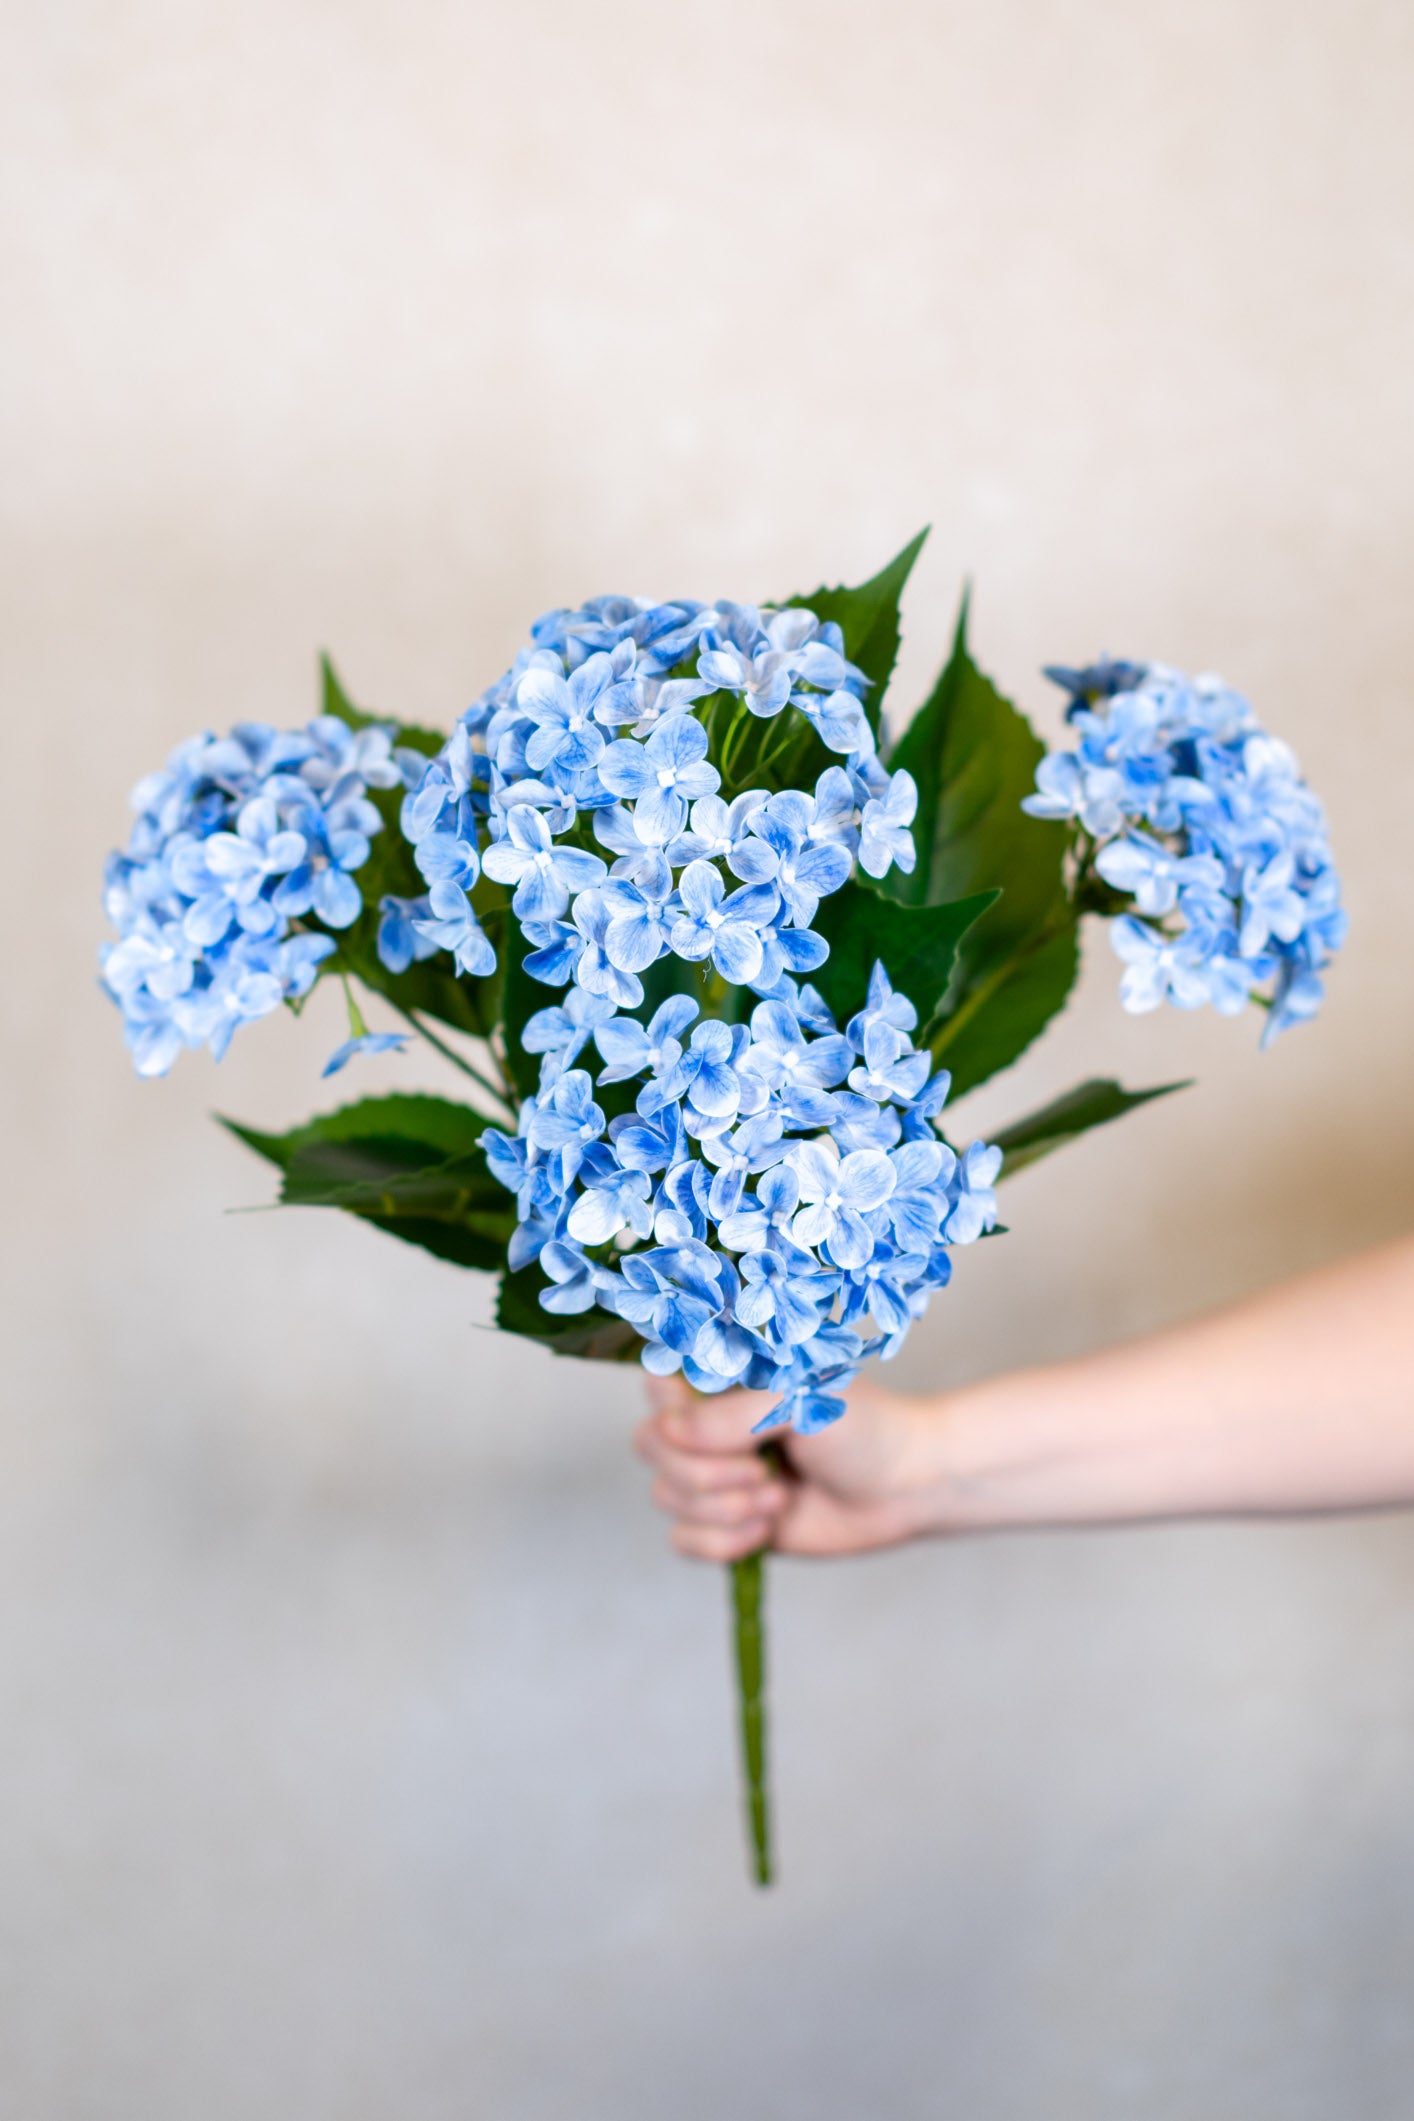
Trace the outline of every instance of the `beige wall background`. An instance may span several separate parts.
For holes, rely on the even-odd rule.
[[[784,1886],[762,1902],[740,1875],[720,1582],[671,1560],[626,1450],[634,1382],[494,1338],[482,1285],[331,1217],[224,1214],[268,1199],[266,1177],[205,1115],[282,1125],[333,1099],[317,1079],[338,1010],[241,1034],[222,1069],[185,1057],[165,1086],[134,1081],[93,977],[100,858],[126,830],[126,788],[194,727],[312,712],[320,644],[365,702],[444,723],[506,662],[537,610],[605,589],[764,597],[867,573],[928,518],[894,712],[920,698],[970,572],[978,653],[1051,733],[1059,723],[1038,666],[1105,648],[1223,670],[1295,744],[1330,808],[1353,924],[1323,1020],[1258,1056],[1255,1023],[1122,1016],[1104,941],[1046,1043],[974,1101],[979,1130],[1096,1071],[1199,1085],[1017,1181],[1006,1241],[967,1258],[899,1367],[908,1380],[959,1378],[1172,1319],[1407,1226],[1413,1190],[1411,929],[1414,19],[1403,5],[1028,0],[484,5],[54,3],[3,11],[3,628],[5,754],[5,1398],[0,1466],[0,2104],[19,2121],[372,2121],[923,2117],[1292,2121],[1407,2116],[1414,2086],[1406,1975],[1414,1942],[1414,1541],[1409,1520],[1015,1538],[775,1574],[776,1717]],[[436,1065],[398,1059],[347,1087],[438,1082]]]

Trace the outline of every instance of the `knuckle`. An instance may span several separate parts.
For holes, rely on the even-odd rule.
[[[744,1490],[759,1487],[765,1471],[754,1456],[743,1454],[718,1457],[710,1464],[711,1479],[717,1487]]]

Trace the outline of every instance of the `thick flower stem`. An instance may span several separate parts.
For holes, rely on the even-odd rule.
[[[773,1882],[765,1691],[765,1640],[764,1595],[765,1563],[769,1548],[764,1546],[730,1565],[739,1717],[746,1814],[750,1838],[754,1882],[765,1888]],[[777,1471],[785,1464],[778,1444],[768,1443],[762,1448],[762,1456]]]
[[[766,1549],[762,1548],[730,1564],[741,1747],[745,1784],[744,1793],[755,1883],[764,1887],[772,1882],[769,1794],[767,1779],[764,1676],[763,1584]]]

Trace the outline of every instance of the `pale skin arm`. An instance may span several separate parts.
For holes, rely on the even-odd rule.
[[[687,1555],[725,1562],[766,1543],[787,1554],[841,1555],[934,1535],[1022,1526],[1116,1523],[1170,1517],[1309,1513],[1414,1503],[1414,1242],[1412,1238],[1295,1280],[1202,1319],[1067,1362],[1004,1375],[959,1390],[926,1396],[891,1393],[872,1370],[856,1384],[842,1422],[809,1440],[778,1431],[789,1465],[784,1475],[764,1466],[750,1432],[772,1402],[744,1391],[699,1399],[679,1378],[649,1379],[650,1412],[635,1443],[655,1472],[654,1500],[674,1518],[674,1544]]]

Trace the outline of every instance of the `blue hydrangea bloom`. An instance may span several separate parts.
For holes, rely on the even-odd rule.
[[[386,893],[380,902],[381,916],[377,939],[378,956],[386,968],[395,973],[406,971],[414,963],[432,955],[442,946],[439,941],[420,932],[430,916],[430,903],[428,899],[409,900]]]
[[[364,1031],[352,1035],[336,1049],[322,1071],[323,1077],[327,1078],[339,1072],[356,1056],[406,1049],[410,1034],[390,1033],[373,1033]]]
[[[975,1142],[959,1157],[936,1131],[949,1084],[911,1044],[917,1013],[876,965],[864,1006],[841,1034],[814,990],[791,987],[756,1004],[746,1025],[701,1018],[691,997],[672,995],[645,1023],[575,997],[532,1018],[534,1048],[547,1054],[542,1090],[524,1106],[516,1135],[486,1131],[488,1167],[517,1199],[516,1261],[538,1257],[548,1282],[540,1301],[555,1313],[601,1308],[622,1318],[644,1339],[643,1364],[658,1375],[677,1370],[708,1393],[739,1383],[775,1394],[766,1426],[787,1422],[808,1434],[840,1416],[845,1388],[866,1355],[894,1353],[930,1294],[950,1279],[950,1248],[974,1241],[994,1225],[1000,1150]],[[590,1070],[570,1065],[593,1035],[603,1085],[639,1082],[634,1108],[611,1119],[596,1099]]]
[[[527,801],[513,806],[505,816],[505,837],[486,850],[483,863],[487,875],[515,887],[511,908],[521,922],[535,922],[559,918],[567,911],[572,893],[600,882],[608,872],[603,859],[584,850],[554,845],[545,815]]]
[[[913,867],[916,791],[907,773],[890,775],[879,760],[862,702],[868,680],[846,660],[840,627],[804,609],[604,597],[543,615],[510,668],[464,713],[442,754],[413,772],[400,820],[436,902],[404,917],[391,908],[380,932],[380,951],[391,970],[427,946],[451,949],[461,970],[480,976],[493,962],[476,918],[452,905],[449,887],[469,895],[479,872],[513,889],[512,910],[532,947],[526,968],[549,985],[573,984],[623,1010],[637,1007],[648,969],[669,954],[712,966],[721,980],[768,994],[824,963],[827,946],[811,927],[820,899],[841,888],[858,865],[873,877]],[[748,789],[725,800],[704,717],[726,699],[756,718],[801,714],[842,761],[820,773],[814,790]]]
[[[356,920],[364,902],[357,878],[382,822],[366,791],[401,786],[410,772],[420,779],[426,763],[394,754],[387,729],[352,730],[334,717],[320,716],[299,732],[242,722],[227,737],[199,736],[178,747],[162,770],[142,780],[132,794],[135,817],[126,852],[111,854],[105,872],[105,907],[119,938],[101,951],[103,985],[122,1010],[125,1038],[141,1075],[164,1075],[182,1049],[205,1045],[221,1058],[236,1028],[308,993],[323,961],[338,948],[333,933]],[[412,937],[402,903],[384,902],[386,946],[405,963],[437,946]]]
[[[1262,730],[1247,701],[1215,677],[1191,678],[1160,665],[1105,661],[1082,669],[1047,671],[1068,693],[1067,717],[1077,741],[1040,761],[1036,791],[1022,806],[1035,816],[1074,822],[1081,858],[1107,886],[1132,898],[1134,908],[1113,921],[1110,941],[1125,967],[1119,992],[1125,1009],[1141,1013],[1165,1003],[1237,1015],[1254,998],[1269,1009],[1262,1042],[1315,1013],[1324,995],[1322,971],[1345,938],[1346,923],[1323,810],[1288,747]]]
[[[494,950],[478,923],[465,890],[453,881],[434,882],[429,890],[427,915],[411,920],[414,935],[423,941],[451,953],[457,971],[471,977],[484,977],[494,971],[496,962]]]
[[[520,1036],[525,1051],[542,1054],[542,1087],[549,1087],[557,1076],[572,1066],[598,1029],[614,1018],[614,1005],[609,1001],[574,987],[563,1004],[539,1010],[529,1018]]]

